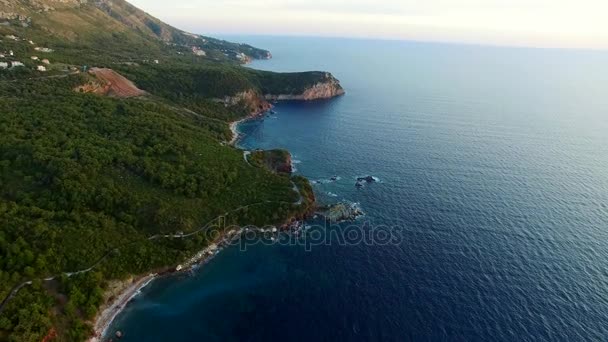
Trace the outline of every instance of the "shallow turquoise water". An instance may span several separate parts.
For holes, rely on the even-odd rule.
[[[367,215],[358,224],[395,226],[403,238],[399,244],[342,246],[336,243],[306,250],[304,246],[251,246],[245,253],[231,247],[193,275],[156,280],[119,316],[111,330],[122,329],[125,341],[280,340],[356,340],[367,341],[440,340],[608,340],[608,108],[608,52],[500,48],[434,44],[302,38],[229,37],[272,50],[275,59],[253,63],[252,67],[277,71],[328,70],[335,74],[349,93],[339,99],[309,103],[283,103],[276,106],[277,115],[240,126],[247,135],[241,144],[248,148],[287,148],[293,153],[299,173],[317,181],[340,175],[339,181],[314,185],[321,201],[358,201]],[[359,189],[354,188],[355,177],[370,174],[382,180]],[[338,232],[348,229],[344,226],[330,228]]]

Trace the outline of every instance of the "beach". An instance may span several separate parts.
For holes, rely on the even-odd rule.
[[[246,118],[231,122],[229,126],[232,133],[232,137],[230,141],[229,140],[229,145],[230,145],[234,146],[238,140],[240,136],[240,134],[238,131],[238,125],[242,122],[248,119],[249,118]]]
[[[108,330],[115,319],[129,303],[132,299],[136,297],[140,292],[145,287],[158,277],[176,273],[188,270],[197,265],[202,265],[209,261],[220,252],[226,246],[241,236],[239,235],[248,229],[242,227],[237,229],[231,229],[219,236],[216,240],[194,255],[184,263],[160,272],[134,278],[128,281],[120,282],[115,287],[116,295],[110,296],[108,301],[101,309],[94,321],[94,334],[89,340],[89,342],[101,342],[105,336],[109,338],[114,334],[108,334]],[[278,232],[275,228],[274,232]]]
[[[156,276],[156,274],[150,274],[143,277],[133,279],[130,285],[127,286],[114,300],[107,304],[107,305],[96,318],[94,326],[94,336],[88,340],[91,342],[97,342],[101,341],[110,325],[115,318],[130,301],[139,293],[141,289],[148,285]]]

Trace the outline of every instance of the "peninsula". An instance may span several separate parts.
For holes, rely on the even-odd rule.
[[[250,163],[238,149],[229,144],[234,134],[229,124],[270,110],[272,101],[326,99],[345,93],[337,79],[328,72],[276,73],[243,68],[250,60],[271,58],[270,51],[181,31],[120,0],[1,0],[0,17],[0,340],[27,341],[84,341],[94,335],[93,324],[99,316],[112,317],[121,301],[131,297],[134,285],[146,284],[149,274],[163,272],[191,260],[211,245],[224,227],[280,225],[310,213],[315,200],[307,180],[290,174],[288,152],[254,153]],[[212,224],[221,217],[225,225]]]

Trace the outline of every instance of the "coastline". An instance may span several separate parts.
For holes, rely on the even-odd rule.
[[[133,299],[139,294],[142,289],[160,276],[178,273],[204,264],[220,252],[223,247],[228,243],[239,237],[242,232],[249,229],[242,227],[236,230],[231,230],[219,236],[217,240],[205,247],[204,249],[188,259],[185,265],[177,265],[159,274],[155,273],[144,276],[136,276],[131,280],[129,285],[124,288],[119,290],[113,300],[108,300],[100,309],[100,311],[93,320],[93,335],[87,342],[101,342],[107,334],[110,327],[116,318],[128,304]],[[229,123],[230,129],[232,133],[232,137],[228,144],[238,149],[237,143],[242,134],[238,130],[238,125],[243,122],[256,118],[263,114],[263,112],[250,115],[238,120]]]
[[[244,227],[240,227],[223,232],[217,239],[185,262],[174,267],[165,269],[164,271],[134,278],[129,286],[120,290],[114,300],[110,300],[104,304],[99,314],[93,319],[93,336],[87,341],[92,342],[101,342],[105,338],[111,339],[112,335],[108,335],[108,331],[115,319],[123,310],[140,292],[144,288],[154,280],[161,276],[169,275],[178,273],[193,269],[201,266],[208,262],[228,245],[240,237],[242,233],[252,231],[263,234],[267,237],[267,233],[272,234],[271,240],[275,241],[276,236],[279,232],[284,231],[292,232],[299,234],[304,227],[303,223],[298,220],[290,220],[279,227],[274,226],[269,229],[265,229]],[[238,142],[242,135],[238,129],[238,125],[243,122],[261,117],[267,112],[271,110],[274,106],[270,105],[268,109],[259,111],[235,121],[229,122],[229,127],[232,134],[232,139],[227,144],[239,150],[243,150],[238,146]],[[326,98],[338,96],[344,93],[339,93]],[[300,198],[299,203],[303,200]]]
[[[122,311],[131,300],[139,294],[141,290],[157,277],[157,274],[150,274],[146,276],[133,279],[130,285],[118,293],[120,294],[112,301],[105,304],[108,305],[96,317],[94,325],[94,335],[89,340],[89,342],[101,342],[113,321]]]
[[[232,133],[232,137],[230,141],[227,143],[231,146],[237,147],[236,144],[241,136],[241,134],[238,130],[238,125],[243,122],[250,119],[252,117],[245,117],[247,118],[240,119],[236,121],[230,122],[229,126]]]
[[[108,330],[116,318],[126,307],[146,286],[159,277],[172,275],[200,268],[203,265],[210,261],[216,256],[225,248],[240,238],[243,233],[250,232],[261,233],[270,238],[274,241],[282,230],[276,227],[266,229],[262,228],[237,227],[223,232],[218,238],[203,249],[184,262],[173,267],[166,268],[162,271],[144,276],[138,276],[131,279],[129,285],[123,288],[119,289],[117,294],[110,299],[103,305],[101,310],[93,320],[93,335],[89,338],[88,342],[100,342],[107,338],[111,339],[111,335],[108,334]],[[302,225],[298,224],[294,224],[287,229],[301,229]],[[119,287],[123,287],[125,282],[120,282]],[[106,289],[106,294],[110,291]]]
[[[168,268],[159,273],[153,273],[146,276],[139,276],[132,279],[130,285],[122,289],[118,290],[118,294],[113,299],[106,302],[98,314],[93,321],[93,335],[87,342],[101,342],[105,337],[112,338],[108,334],[108,330],[116,318],[126,307],[146,286],[159,277],[175,274],[192,269],[196,266],[202,265],[210,260],[222,250],[218,247],[216,243],[222,244],[227,241],[224,237],[229,236],[233,238],[240,235],[234,230],[229,231],[218,238],[219,242],[212,243],[187,260],[185,264],[179,264],[173,267]]]
[[[274,106],[270,105],[270,108],[263,110],[255,112],[242,118],[235,121],[229,122],[229,127],[232,134],[232,138],[228,143],[228,145],[233,146],[238,149],[240,149],[237,144],[239,139],[242,135],[237,126],[241,123],[261,117],[263,117],[266,113],[271,111]]]

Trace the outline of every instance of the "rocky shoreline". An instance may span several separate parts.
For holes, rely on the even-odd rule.
[[[102,341],[111,324],[118,315],[131,300],[146,286],[156,277],[156,274],[152,274],[145,276],[136,278],[131,280],[129,285],[128,285],[120,291],[118,296],[116,296],[114,300],[106,304],[104,308],[101,309],[101,313],[96,317],[94,324],[94,336],[89,339],[89,342],[97,342]],[[122,282],[118,286],[124,285],[128,282]]]
[[[232,138],[229,142],[230,145],[235,145],[240,135],[237,129],[238,124],[248,120],[257,118],[272,110],[273,106],[271,102],[284,101],[309,101],[329,99],[344,95],[345,92],[340,83],[332,74],[326,72],[325,79],[309,87],[299,94],[266,94],[262,95],[252,89],[246,90],[238,93],[232,96],[227,96],[222,99],[215,99],[215,101],[222,103],[226,106],[234,106],[243,105],[249,110],[249,115],[239,120],[230,122],[230,129],[232,133]]]

